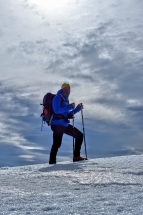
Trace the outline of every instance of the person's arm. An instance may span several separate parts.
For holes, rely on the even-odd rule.
[[[73,109],[73,105],[71,104],[64,107],[61,107],[61,103],[62,99],[61,96],[57,96],[59,95],[55,96],[52,103],[53,107],[53,110],[55,114],[62,114],[66,112],[72,111]]]
[[[73,113],[74,112],[74,114],[75,114],[79,112],[79,110],[80,112],[82,108],[83,110],[83,106],[83,105],[81,104],[77,105],[77,107],[73,110],[75,111],[72,110],[71,112],[70,110],[68,115],[70,116],[73,115]]]

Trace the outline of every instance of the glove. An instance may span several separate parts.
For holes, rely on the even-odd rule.
[[[83,109],[83,104],[81,103],[79,104],[78,104],[76,108],[78,108]]]
[[[68,114],[68,119],[73,119],[73,117],[74,119],[73,114]]]

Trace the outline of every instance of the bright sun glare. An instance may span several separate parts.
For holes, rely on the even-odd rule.
[[[61,12],[65,10],[70,3],[74,2],[74,0],[73,1],[71,0],[31,0],[29,1],[33,4],[35,4],[42,9],[44,9],[50,11],[57,10],[55,11]]]

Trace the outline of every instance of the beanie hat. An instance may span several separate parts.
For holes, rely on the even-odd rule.
[[[67,83],[63,83],[61,87],[61,89],[63,89],[67,87],[69,87],[71,86]]]

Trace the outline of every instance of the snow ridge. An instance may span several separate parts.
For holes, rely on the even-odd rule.
[[[30,214],[37,215],[43,215],[47,214],[54,215],[85,215],[83,214],[97,215],[101,214],[108,215],[117,214],[138,215],[143,214],[143,175],[142,166],[143,156],[127,156],[125,157],[117,157],[111,158],[93,159],[76,163],[68,162],[62,162],[56,165],[50,165],[46,164],[17,167],[6,167],[0,168],[0,215],[26,215]]]

